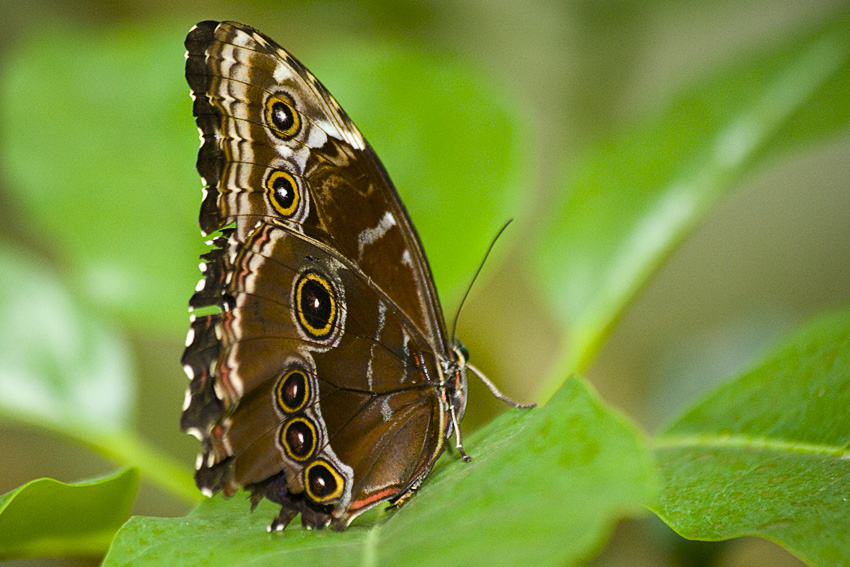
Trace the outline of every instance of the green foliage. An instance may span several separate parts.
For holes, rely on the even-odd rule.
[[[757,534],[779,543],[814,565],[837,565],[850,558],[850,516],[846,512],[847,495],[850,490],[850,312],[828,316],[793,337],[751,371],[714,391],[659,434],[654,443],[663,478],[662,496],[657,507],[658,514],[679,533],[691,539],[718,540]]]
[[[9,493],[0,496],[0,560],[18,557],[73,556],[102,555],[108,548],[117,529],[127,520],[138,485],[139,475],[136,469],[127,469],[107,477],[77,484],[68,484],[49,479],[34,480]]]
[[[11,245],[6,245],[0,255],[0,311],[6,315],[6,325],[0,325],[0,342],[5,346],[0,378],[0,418],[7,417],[77,441],[123,464],[139,466],[145,476],[189,500],[198,498],[190,477],[184,468],[173,463],[138,437],[130,426],[134,385],[127,347],[117,331],[75,302],[55,275],[43,266],[11,252]],[[41,321],[42,325],[32,325],[33,320]]]
[[[344,533],[309,533],[293,525],[283,535],[264,532],[275,508],[264,502],[252,516],[243,497],[207,500],[184,518],[133,517],[115,537],[105,564],[461,564],[578,564],[603,546],[617,521],[648,507],[685,538],[714,541],[752,534],[771,539],[811,564],[848,564],[846,495],[850,436],[850,315],[834,315],[801,332],[754,368],[700,401],[647,445],[644,434],[596,396],[574,372],[586,368],[625,309],[694,227],[758,168],[846,131],[850,114],[850,24],[845,16],[786,44],[697,80],[654,115],[564,164],[567,174],[557,181],[558,201],[529,222],[531,155],[538,150],[519,104],[458,59],[395,43],[332,43],[307,63],[344,105],[384,159],[423,237],[441,292],[453,300],[499,224],[518,216],[523,252],[561,335],[557,367],[545,384],[548,404],[532,411],[508,411],[465,440],[474,462],[462,464],[452,452],[442,457],[417,497],[395,512],[371,511]],[[134,426],[134,366],[122,335],[158,334],[170,343],[186,326],[184,306],[198,275],[193,259],[203,250],[196,227],[200,183],[193,169],[198,144],[182,70],[181,41],[188,27],[183,23],[153,28],[89,29],[88,34],[49,24],[18,41],[0,73],[0,163],[3,167],[4,197],[20,215],[21,243],[4,243],[0,261],[0,344],[0,418],[77,441],[124,465],[138,466],[142,477],[189,503],[196,499],[189,463],[175,464],[139,436]],[[0,497],[0,557],[100,554],[117,531],[136,492],[136,472],[71,487],[43,478]],[[180,400],[161,399],[176,417]],[[34,258],[45,248],[54,265]],[[49,76],[51,89],[33,88]]]
[[[655,468],[641,434],[602,403],[580,379],[570,379],[546,407],[530,411],[514,410],[504,413],[466,442],[475,453],[472,463],[464,463],[454,454],[444,456],[415,499],[384,520],[359,520],[344,533],[310,533],[291,525],[284,533],[267,534],[263,528],[277,514],[273,506],[262,505],[250,516],[243,497],[224,502],[219,498],[203,503],[187,518],[133,518],[119,533],[104,565],[149,565],[199,563],[235,564],[241,562],[296,565],[469,565],[512,566],[524,562],[536,565],[570,565],[588,557],[612,527],[613,519],[653,500]]]
[[[640,128],[598,146],[576,164],[570,164],[563,207],[557,211],[535,258],[539,279],[558,315],[569,328],[569,345],[562,354],[560,365],[549,388],[556,388],[565,373],[586,367],[619,315],[683,237],[712,210],[713,205],[767,160],[778,158],[795,145],[810,145],[822,138],[846,131],[850,116],[846,98],[850,90],[850,20],[843,18],[792,46],[707,79],[683,93]]]
[[[184,261],[202,252],[195,227],[185,221],[197,216],[200,184],[191,167],[197,148],[192,117],[187,109],[181,45],[182,28],[105,31],[95,34],[73,33],[72,28],[49,27],[22,44],[9,62],[0,91],[0,142],[5,150],[0,157],[16,201],[40,230],[33,235],[46,240],[68,265],[76,292],[97,306],[116,312],[124,319],[151,329],[183,328],[188,280],[196,279],[196,265]],[[33,88],[44,77],[50,77],[50,89]]]
[[[46,267],[26,259],[22,252],[16,252],[8,242],[0,250],[0,310],[6,318],[6,325],[0,325],[0,344],[4,345],[3,367],[0,371],[0,413],[5,413],[63,434],[76,435],[85,438],[90,432],[115,430],[127,425],[131,414],[135,388],[126,346],[116,331],[81,308],[68,293],[60,280]],[[45,323],[39,327],[31,324],[34,319]]]

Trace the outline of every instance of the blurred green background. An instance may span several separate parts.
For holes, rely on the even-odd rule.
[[[848,9],[847,2],[745,1],[587,1],[268,2],[31,2],[27,4],[0,2],[0,241],[19,257],[40,263],[97,322],[99,332],[126,343],[127,358],[136,389],[111,404],[125,404],[141,435],[190,469],[198,441],[179,432],[178,421],[186,380],[179,363],[188,322],[185,306],[199,276],[196,257],[204,249],[196,223],[201,183],[194,169],[198,142],[183,74],[183,38],[195,21],[231,18],[257,27],[297,55],[332,91],[382,157],[423,237],[449,319],[490,238],[505,220],[515,219],[464,310],[457,329],[476,363],[509,394],[522,401],[534,401],[557,359],[563,333],[525,262],[552,208],[565,200],[561,181],[581,153],[659,112],[670,99],[699,78],[752,59]],[[651,431],[713,385],[747,366],[782,334],[820,311],[849,302],[850,282],[850,142],[845,133],[761,165],[690,234],[625,313],[586,374],[605,398]],[[655,521],[628,521],[595,563],[601,565],[797,565],[797,559],[761,539],[723,544],[689,544]],[[0,422],[0,494],[42,475],[70,481],[112,471],[115,465],[78,446],[7,420]],[[53,303],[33,290],[23,311],[60,365],[66,353],[51,348]],[[150,515],[182,515],[190,505],[145,484],[134,511]],[[485,423],[503,407],[473,381],[465,429]],[[434,121],[403,121],[409,107]],[[488,199],[488,187],[508,187],[507,197]],[[15,349],[11,340],[0,347],[0,367]]]

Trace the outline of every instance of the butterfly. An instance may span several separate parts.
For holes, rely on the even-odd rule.
[[[345,529],[356,516],[384,501],[398,506],[414,494],[453,434],[464,458],[458,426],[466,408],[466,370],[477,373],[497,396],[507,399],[468,362],[466,349],[449,339],[427,259],[413,224],[378,157],[329,91],[299,62],[263,33],[239,23],[206,21],[196,25],[186,37],[186,77],[192,91],[193,111],[202,138],[196,166],[205,185],[199,220],[203,234],[214,235],[201,267],[203,275],[190,302],[193,315],[182,362],[190,381],[181,419],[182,429],[201,440],[194,478],[202,493],[231,495],[243,488],[251,492],[252,510],[264,497],[282,507],[268,529],[283,530],[299,513],[304,527]]]

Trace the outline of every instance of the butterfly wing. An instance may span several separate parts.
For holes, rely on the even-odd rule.
[[[204,233],[220,232],[202,267],[206,273],[190,303],[193,308],[218,307],[222,312],[194,318],[183,361],[191,380],[181,424],[203,442],[195,479],[206,493],[250,488],[255,500],[266,497],[283,505],[275,527],[284,527],[298,512],[307,526],[345,528],[354,516],[381,501],[401,497],[419,483],[441,451],[449,424],[443,364],[447,351],[444,324],[424,252],[408,216],[377,157],[327,90],[299,63],[267,37],[241,24],[202,22],[187,37],[187,77],[193,93],[195,117],[203,138],[197,165],[206,186],[199,220]]]
[[[247,26],[231,22],[201,22],[188,35],[186,75],[194,96],[194,113],[203,137],[197,167],[206,185],[200,219],[201,228],[207,235],[234,222],[241,237],[259,221],[271,219],[323,242],[349,259],[391,298],[432,343],[443,350],[447,348],[442,314],[427,261],[413,224],[377,156],[327,89],[301,64],[267,36]]]

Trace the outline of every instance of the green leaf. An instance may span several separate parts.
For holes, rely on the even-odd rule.
[[[850,116],[850,20],[843,18],[786,49],[743,64],[699,85],[677,98],[640,129],[600,146],[572,167],[565,187],[569,198],[556,215],[535,258],[539,278],[569,334],[556,379],[585,366],[595,354],[617,317],[666,257],[720,199],[766,161],[846,130]]]
[[[267,534],[265,528],[277,511],[266,502],[251,516],[244,498],[224,501],[218,497],[201,505],[195,512],[182,519],[133,517],[119,533],[103,565],[177,565],[205,563],[275,565],[450,565],[571,565],[589,557],[608,536],[617,518],[632,513],[654,497],[654,466],[640,433],[622,418],[604,406],[580,379],[570,379],[545,408],[507,411],[464,443],[475,460],[464,464],[454,454],[442,458],[415,498],[381,523],[374,512],[360,518],[344,533],[305,531],[292,524],[284,533]]]
[[[776,542],[814,565],[847,565],[850,557],[850,516],[847,512],[847,496],[850,492],[850,311],[822,319],[800,332],[753,370],[715,391],[662,432],[654,443],[664,482],[657,513],[679,533],[690,539],[717,540],[756,534]]]
[[[0,367],[0,413],[62,432],[89,430],[117,430],[127,425],[130,419],[135,388],[131,373],[128,350],[119,333],[80,308],[55,275],[32,260],[24,259],[23,253],[13,253],[10,244],[0,246],[0,313],[4,314],[5,322],[0,327],[0,342],[3,346],[3,363]]]
[[[138,437],[130,425],[135,387],[127,348],[119,333],[76,303],[56,276],[44,267],[18,253],[13,253],[11,244],[0,245],[0,313],[4,313],[5,321],[0,327],[0,342],[3,346],[3,362],[0,366],[0,417],[22,422],[77,441],[122,464],[140,466],[146,477],[189,501],[197,501],[197,492],[186,469],[175,465],[165,456]]]
[[[14,49],[0,75],[0,156],[14,200],[31,219],[35,237],[43,237],[68,265],[76,288],[94,303],[152,329],[184,327],[187,300],[198,277],[196,258],[203,249],[197,225],[201,183],[194,169],[198,145],[187,87],[183,78],[183,27],[90,29],[44,25]],[[49,77],[50,88],[44,88],[44,77]]]
[[[127,469],[104,478],[80,483],[69,484],[46,478],[32,481],[0,497],[0,560],[27,557],[71,556],[93,556],[105,553],[116,532],[130,515],[130,509],[138,488],[139,475],[136,469]]]

